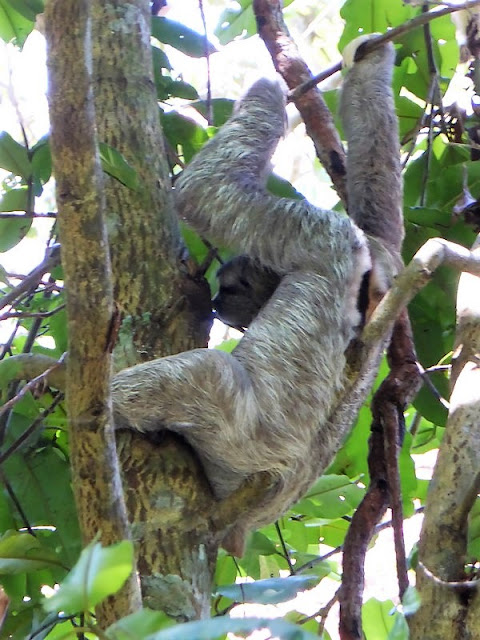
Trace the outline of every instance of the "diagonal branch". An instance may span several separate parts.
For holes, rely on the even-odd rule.
[[[299,111],[305,124],[307,132],[314,144],[317,156],[329,175],[336,190],[342,202],[346,205],[345,158],[345,153],[331,114],[325,102],[319,89],[314,84],[312,90],[299,96],[295,100],[295,104]],[[275,69],[280,73],[290,89],[294,88],[312,78],[312,74],[306,63],[302,58],[295,43],[289,33],[282,14],[282,2],[278,0],[254,0],[253,7],[256,16],[258,32],[270,53]]]

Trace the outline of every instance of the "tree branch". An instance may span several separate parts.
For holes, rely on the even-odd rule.
[[[422,603],[420,610],[413,618],[411,625],[412,640],[418,640],[425,637],[426,632],[423,611],[430,610],[428,636],[433,640],[444,638],[448,628],[448,636],[454,639],[475,636],[478,631],[478,619],[479,601],[477,592],[473,598],[459,598],[457,589],[446,588],[444,583],[455,584],[466,580],[465,565],[467,559],[467,540],[468,518],[480,487],[480,432],[478,425],[480,410],[480,277],[463,273],[460,279],[457,297],[457,320],[456,351],[452,368],[452,378],[454,382],[447,425],[430,486],[427,506],[419,544],[419,559],[422,565],[417,573],[417,585]],[[480,235],[472,253],[480,259]]]
[[[320,90],[313,84],[309,93],[304,92],[293,98],[305,124],[307,133],[313,141],[318,158],[329,175],[340,198],[345,206],[347,201],[345,175],[345,153],[331,114],[323,99]],[[282,2],[278,0],[254,0],[253,7],[256,16],[258,32],[270,53],[275,68],[282,76],[290,89],[303,85],[313,77],[306,63],[302,58],[293,40],[283,19],[282,10]]]
[[[56,266],[60,264],[60,246],[57,244],[48,248],[43,262],[34,269],[24,278],[20,284],[15,287],[8,293],[3,296],[0,300],[0,309],[4,308],[5,306],[10,305],[23,294],[35,289],[41,280],[44,274],[50,271]]]

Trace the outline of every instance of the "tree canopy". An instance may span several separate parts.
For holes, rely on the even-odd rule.
[[[258,29],[275,66],[293,90],[312,76],[290,33],[304,33],[311,55],[322,56],[322,43],[332,38],[322,30],[317,3],[298,0],[282,4],[276,0],[243,0],[225,7],[210,38],[168,17],[163,3],[141,0],[0,0],[0,38],[20,51],[35,28],[47,36],[51,132],[34,140],[18,112],[20,137],[4,130],[0,135],[0,253],[5,254],[36,233],[38,219],[52,221],[42,260],[32,271],[0,265],[0,399],[0,638],[156,638],[222,638],[229,632],[245,636],[260,628],[279,638],[336,637],[335,604],[340,601],[340,638],[376,640],[479,638],[477,576],[480,553],[479,452],[480,382],[478,372],[480,330],[478,245],[480,180],[478,2],[467,2],[469,10],[435,9],[399,0],[346,0],[336,18],[340,50],[360,33],[380,32],[393,39],[397,52],[394,87],[404,169],[405,264],[411,263],[364,334],[372,342],[406,301],[411,324],[401,315],[373,387],[350,433],[328,470],[284,517],[250,536],[244,556],[237,560],[220,549],[210,534],[257,497],[263,483],[242,489],[224,503],[215,503],[198,462],[184,444],[170,435],[157,445],[129,432],[114,436],[109,388],[112,372],[139,362],[206,345],[211,322],[210,297],[216,290],[215,270],[232,252],[213,246],[176,218],[170,188],[177,174],[232,113],[233,100],[209,95],[217,50],[254,37]],[[342,135],[337,116],[337,89],[294,93],[295,103],[338,197],[338,208],[346,207]],[[399,593],[362,602],[365,553],[379,532],[393,527]],[[238,604],[279,605],[320,584],[312,614],[293,603],[289,615],[272,619],[259,607],[251,617],[229,617],[230,610]],[[405,558],[402,523],[425,512],[420,541]],[[193,59],[205,59],[205,97],[181,75]],[[278,196],[303,198],[291,183],[272,173],[267,187]],[[440,450],[433,480],[424,477],[417,455]],[[217,349],[233,350],[238,340],[228,333]],[[56,201],[44,210],[55,178]],[[141,580],[143,610],[135,570]]]

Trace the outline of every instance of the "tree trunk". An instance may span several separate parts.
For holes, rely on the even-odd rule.
[[[52,127],[51,146],[55,171],[59,222],[67,306],[69,349],[66,384],[67,407],[70,430],[70,450],[73,490],[84,542],[89,543],[100,534],[103,544],[110,544],[129,537],[128,521],[123,496],[116,450],[110,394],[111,360],[111,333],[113,313],[113,294],[106,228],[104,217],[103,180],[98,153],[93,98],[91,90],[89,25],[90,15],[88,0],[50,0],[46,12],[46,31],[49,53],[49,102]],[[98,612],[100,623],[106,626],[122,616],[135,611],[140,605],[140,592],[134,570],[127,583],[115,600],[104,604]],[[75,68],[75,83],[71,82],[71,68]]]
[[[115,364],[118,369],[146,360],[206,345],[211,319],[209,287],[203,278],[196,278],[183,246],[174,209],[153,78],[150,43],[150,17],[148,0],[93,0],[93,19],[94,89],[99,139],[121,153],[136,173],[138,188],[132,189],[108,177],[105,190],[113,270],[115,303],[123,316],[115,351]],[[182,621],[209,615],[211,581],[218,544],[213,535],[209,536],[209,514],[215,504],[201,469],[187,446],[180,440],[169,437],[158,446],[148,442],[139,434],[119,433],[118,440],[127,505],[137,552],[144,602],[154,609],[160,608]]]

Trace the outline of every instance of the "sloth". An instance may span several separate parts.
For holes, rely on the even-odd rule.
[[[383,295],[396,267],[388,266],[388,252],[398,253],[402,237],[401,218],[401,187],[398,134],[391,88],[394,50],[390,42],[360,58],[358,52],[344,82],[341,111],[349,149],[347,169],[349,215],[320,209],[305,201],[274,197],[264,188],[270,160],[285,127],[285,92],[280,82],[263,79],[255,83],[237,104],[232,117],[192,160],[175,183],[175,199],[178,212],[195,230],[213,242],[238,250],[245,256],[222,268],[221,279],[223,290],[222,314],[239,326],[250,327],[232,354],[216,350],[198,349],[140,364],[117,373],[113,382],[115,427],[150,432],[169,430],[181,434],[196,451],[216,498],[225,499],[256,473],[266,472],[272,481],[255,506],[240,515],[223,537],[223,547],[241,556],[247,532],[275,520],[305,492],[330,463],[351,425],[334,428],[329,419],[342,397],[346,383],[346,350],[363,322],[358,300],[373,265],[372,297]],[[228,308],[229,277],[244,287],[240,297],[247,298],[257,271],[267,275],[265,285],[254,291],[254,303],[246,307],[243,315]]]
[[[273,294],[279,284],[281,279],[280,275],[271,269],[264,267],[247,256],[242,255],[229,260],[218,269],[216,276],[219,283],[218,291],[212,300],[216,317],[225,324],[239,330],[247,328]]]

